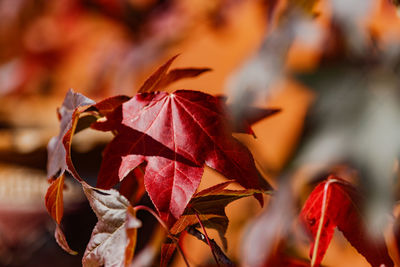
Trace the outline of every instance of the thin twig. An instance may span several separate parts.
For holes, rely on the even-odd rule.
[[[168,235],[175,244],[183,259],[187,267],[190,267],[190,265],[178,242],[177,238],[173,235],[170,232],[167,226],[162,219],[158,216],[156,212],[150,208],[146,206],[142,205],[137,205],[139,206],[135,206],[134,209],[136,211],[140,210],[144,210],[148,212],[153,215],[164,229],[165,229],[168,234]]]
[[[223,266],[231,267],[235,267],[235,264],[226,256],[222,250],[218,245],[213,239],[209,239],[219,263]],[[198,230],[193,226],[191,226],[186,229],[188,233],[207,244],[206,237],[205,235]]]
[[[205,238],[206,238],[207,243],[209,246],[211,250],[213,256],[215,260],[218,267],[220,267],[220,265],[216,255],[214,251],[214,249],[211,243],[205,228],[202,222],[201,221],[199,216],[197,212],[195,212],[195,215],[199,223],[203,230]]]

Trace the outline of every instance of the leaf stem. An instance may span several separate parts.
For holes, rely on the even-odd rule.
[[[201,226],[208,245],[210,248],[213,256],[215,260],[218,267],[220,267],[220,266],[219,262],[215,253],[212,245],[209,238],[205,228],[197,212],[195,211],[194,213],[200,225]]]
[[[175,244],[183,259],[187,267],[190,267],[190,265],[188,261],[175,236],[171,234],[167,226],[163,220],[159,217],[155,211],[148,207],[143,205],[137,205],[139,206],[135,206],[134,209],[135,211],[144,210],[148,212],[155,217],[160,224],[166,231],[168,234],[168,235]]]
[[[222,250],[218,245],[212,238],[210,241],[214,249],[218,259],[220,263],[224,266],[230,267],[234,267],[235,266],[233,262],[224,254]],[[193,236],[207,244],[205,235],[198,230],[193,226],[189,226],[186,231]]]

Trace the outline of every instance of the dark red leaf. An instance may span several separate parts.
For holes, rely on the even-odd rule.
[[[189,78],[193,78],[198,76],[206,72],[211,71],[211,69],[207,68],[192,68],[174,69],[168,72],[171,65],[178,55],[176,55],[170,59],[148,78],[138,91],[138,93],[150,92],[159,91],[166,87],[170,84],[182,79]]]
[[[175,54],[175,56],[168,60],[165,64],[158,68],[156,72],[153,73],[144,83],[140,88],[138,92],[138,93],[151,92],[158,90],[157,85],[160,81],[164,79],[167,73],[169,68],[174,60],[179,56]]]
[[[116,130],[118,134],[105,150],[103,160],[98,179],[98,186],[102,188],[110,188],[120,181],[133,169],[143,162],[147,162],[144,180],[146,189],[164,221],[171,225],[179,218],[198,186],[202,177],[204,163],[218,171],[228,178],[233,179],[247,189],[260,189],[259,176],[252,156],[248,149],[232,137],[232,133],[227,128],[227,119],[218,99],[210,95],[196,91],[180,90],[172,94],[162,92],[138,94],[113,112],[102,126],[102,130]]]
[[[310,232],[313,238],[313,242],[310,250],[311,266],[319,266],[332,238],[335,226],[341,231],[353,247],[355,247],[359,253],[363,255],[370,264],[375,267],[379,267],[383,264],[387,267],[394,266],[393,262],[390,257],[385,243],[383,235],[371,237],[366,228],[366,224],[360,211],[360,195],[351,184],[331,175],[327,180],[319,184],[313,191],[307,200],[301,212],[300,217],[303,223]]]
[[[131,99],[130,98],[130,97],[123,95],[118,95],[116,96],[110,97],[105,99],[101,101],[96,103],[93,107],[96,108],[99,113],[105,116],[106,115],[107,115],[113,111],[125,102]]]
[[[144,194],[145,193],[144,180],[144,174],[142,170],[141,165],[130,172],[121,182],[119,192],[124,196],[130,201],[130,203],[134,204],[138,203]]]
[[[71,141],[77,125],[80,113],[86,109],[95,102],[79,93],[75,93],[70,89],[67,94],[62,105],[59,109],[58,112],[60,120],[60,131],[58,136],[51,139],[48,145],[48,154],[47,173],[49,178],[61,175],[67,170],[77,179],[81,180],[72,163],[70,153]]]
[[[212,70],[209,68],[184,68],[180,69],[176,68],[177,69],[173,69],[167,73],[167,75],[157,84],[157,88],[162,89],[171,84],[179,80],[189,78],[193,78],[198,76],[206,72],[208,72]]]

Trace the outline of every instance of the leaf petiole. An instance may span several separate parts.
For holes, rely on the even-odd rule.
[[[174,235],[170,233],[169,229],[163,220],[159,217],[155,211],[148,207],[143,205],[139,205],[134,207],[135,212],[139,211],[140,210],[144,210],[148,212],[154,217],[155,217],[160,224],[166,231],[168,235],[168,236],[176,245],[187,267],[190,267],[190,265],[184,253],[179,244],[178,239]]]
[[[220,265],[216,255],[214,251],[214,249],[211,243],[205,228],[197,212],[194,212],[195,215],[200,225],[201,226],[204,233],[204,235],[206,239],[207,243],[211,250],[213,256],[216,262],[218,267],[220,267]]]

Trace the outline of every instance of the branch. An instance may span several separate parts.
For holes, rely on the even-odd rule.
[[[187,267],[190,267],[189,263],[186,257],[177,240],[176,241],[176,237],[170,233],[169,229],[162,219],[150,208],[146,206],[142,205],[137,205],[139,206],[135,206],[134,209],[136,211],[141,210],[145,210],[155,217],[163,228],[165,229],[171,239],[176,245],[179,252],[180,252],[183,259]]]
[[[215,239],[209,239],[209,241],[211,245],[215,255],[218,261],[222,266],[233,267],[236,265],[226,256],[222,250],[214,240]],[[208,245],[207,239],[205,235],[198,230],[193,226],[191,226],[186,229],[187,232],[201,241]]]

